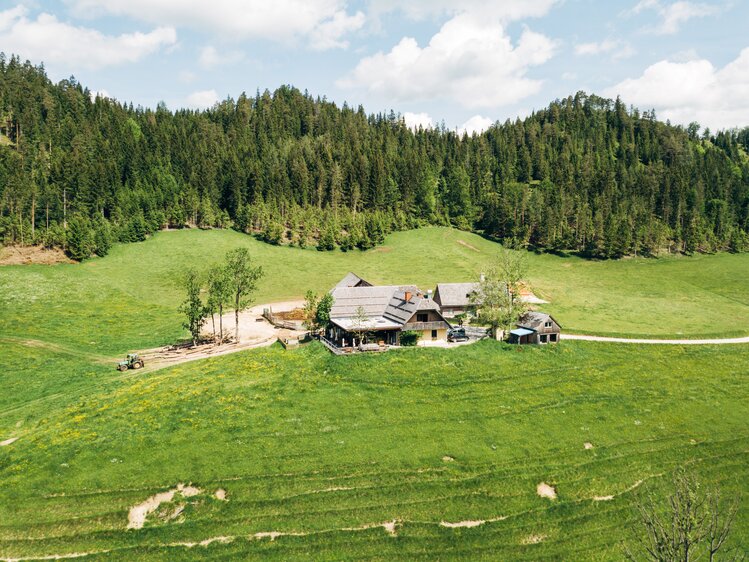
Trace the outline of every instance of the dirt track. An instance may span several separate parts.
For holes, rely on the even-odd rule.
[[[569,340],[577,340],[607,342],[618,343],[645,344],[678,345],[715,345],[738,344],[744,344],[749,343],[749,336],[736,338],[712,339],[655,339],[629,338],[609,337],[588,335],[562,334],[560,339]]]
[[[145,361],[146,365],[143,371],[151,371],[186,362],[233,353],[249,349],[270,346],[280,338],[298,336],[304,333],[277,328],[270,324],[262,315],[264,308],[271,307],[274,312],[288,311],[304,306],[304,300],[296,300],[267,304],[260,304],[240,313],[239,318],[239,341],[217,345],[212,343],[191,347],[172,349],[166,347],[144,350],[139,352]],[[235,321],[234,312],[223,314],[223,326],[224,334],[233,338],[235,331]],[[210,317],[203,330],[205,337],[213,337],[213,324]],[[216,317],[216,329],[219,330],[219,318]]]

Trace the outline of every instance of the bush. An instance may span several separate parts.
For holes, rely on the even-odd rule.
[[[403,331],[400,335],[400,345],[406,347],[416,346],[418,342],[420,335],[417,331]]]
[[[282,243],[284,236],[284,227],[279,223],[274,221],[270,221],[264,230],[262,236],[263,241],[271,244],[278,245]]]

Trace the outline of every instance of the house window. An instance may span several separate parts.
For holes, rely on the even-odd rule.
[[[437,339],[437,330],[432,330],[431,332],[431,336],[433,340]]]
[[[426,313],[418,313],[417,316],[417,322],[428,322],[428,314]]]
[[[547,336],[545,335],[540,335],[540,343],[542,344],[546,344],[547,342]]]
[[[550,334],[550,342],[554,343],[557,342],[557,334]]]
[[[547,321],[545,324],[546,329],[547,328],[551,328],[552,327],[552,323],[551,321]]]

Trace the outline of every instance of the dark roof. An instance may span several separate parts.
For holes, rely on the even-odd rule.
[[[349,287],[353,287],[372,286],[371,284],[354,273],[349,271],[344,278],[335,285],[335,288]]]
[[[559,326],[559,325],[550,315],[542,312],[532,311],[525,313],[519,320],[517,323],[518,327],[529,329],[536,331],[544,327],[544,324],[548,321],[552,321]]]
[[[393,329],[398,328],[409,322],[416,312],[420,310],[433,310],[439,313],[440,309],[438,303],[423,294],[417,287],[408,285],[402,286],[389,285],[391,286],[371,286],[337,287],[332,290],[333,302],[330,313],[331,321],[342,328],[349,330],[357,323],[356,314],[360,306],[367,318],[367,327],[374,329]],[[405,300],[408,292],[409,299]]]

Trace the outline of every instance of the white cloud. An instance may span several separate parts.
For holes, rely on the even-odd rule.
[[[686,125],[693,120],[714,129],[749,126],[749,48],[745,48],[736,59],[722,68],[715,68],[710,61],[703,59],[690,60],[685,62],[660,61],[647,68],[640,77],[626,80],[608,89],[605,94],[612,97],[620,94],[625,102],[646,109],[655,108],[659,118]]]
[[[118,16],[126,16],[157,24],[189,27],[203,31],[208,30],[221,34],[223,38],[251,38],[287,42],[302,38],[308,39],[312,47],[320,50],[347,46],[342,36],[363,26],[364,15],[359,13],[350,16],[346,11],[346,0],[135,0],[66,0],[76,14],[83,16],[106,13]]]
[[[635,54],[635,51],[629,43],[619,40],[607,39],[600,42],[581,43],[575,46],[575,54],[580,56],[591,55],[609,54],[613,60],[628,58]]]
[[[477,133],[481,133],[495,123],[492,119],[478,115],[474,115],[458,128],[459,133],[466,133],[470,135]]]
[[[209,69],[214,68],[218,66],[235,64],[239,62],[244,58],[244,54],[240,51],[232,51],[223,53],[219,53],[215,47],[211,46],[206,46],[199,51],[198,63],[202,68]]]
[[[412,0],[405,2],[401,0],[370,0],[370,11],[375,19],[386,13],[400,12],[410,19],[418,20],[445,15],[452,16],[465,12],[479,13],[483,18],[506,22],[531,17],[539,17],[545,15],[558,0],[506,0],[490,2],[483,0],[465,0],[458,2],[451,0]]]
[[[116,36],[106,35],[94,29],[74,26],[60,21],[53,15],[42,13],[35,19],[30,19],[26,8],[20,5],[0,13],[0,44],[5,52],[14,53],[34,61],[54,65],[64,64],[67,70],[81,68],[94,69],[126,63],[132,63],[165,47],[176,43],[176,31],[170,27],[160,27],[148,33],[135,32]]]
[[[103,89],[101,90],[90,91],[90,99],[95,102],[96,98],[108,99],[111,99],[111,96],[107,90]]]
[[[351,73],[337,82],[340,87],[363,89],[391,100],[414,101],[444,98],[452,100],[465,107],[494,107],[510,104],[540,91],[543,82],[526,77],[527,69],[547,62],[554,53],[555,43],[544,35],[525,29],[514,46],[501,21],[484,17],[478,12],[462,12],[446,22],[424,47],[420,47],[414,38],[405,37],[387,53],[380,52],[362,59]]]
[[[350,43],[342,38],[359,29],[364,25],[365,17],[362,12],[358,12],[350,17],[345,11],[337,11],[332,18],[319,24],[310,34],[309,42],[311,47],[315,50],[327,50],[335,48],[347,49]]]
[[[186,101],[187,106],[194,109],[206,109],[211,107],[217,103],[219,98],[217,92],[212,89],[210,90],[198,91],[194,92],[187,96]]]
[[[405,112],[403,118],[406,126],[414,130],[420,127],[425,128],[423,129],[434,127],[434,122],[430,115],[424,112],[419,113]]]
[[[637,14],[641,13],[647,10],[655,10],[661,18],[661,22],[657,26],[646,28],[647,31],[660,35],[669,35],[677,33],[681,25],[694,18],[703,17],[714,15],[720,12],[721,7],[704,3],[699,3],[682,0],[665,5],[659,0],[642,0],[632,9],[632,13]]]

